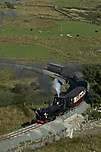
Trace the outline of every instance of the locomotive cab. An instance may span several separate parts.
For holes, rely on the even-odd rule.
[[[53,104],[54,105],[63,105],[64,103],[64,99],[63,99],[60,97],[54,97]]]

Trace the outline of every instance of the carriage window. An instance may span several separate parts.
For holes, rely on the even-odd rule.
[[[81,96],[83,94],[83,90],[79,95]]]

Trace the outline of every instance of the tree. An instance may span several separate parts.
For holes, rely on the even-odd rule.
[[[99,65],[88,65],[84,67],[83,72],[85,78],[90,84],[90,89],[91,87],[89,94],[89,101],[92,105],[94,108],[95,106],[99,107],[101,103],[101,66]]]

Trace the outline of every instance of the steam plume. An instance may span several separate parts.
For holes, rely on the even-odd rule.
[[[53,87],[56,91],[59,98],[61,90],[61,85],[58,80],[58,79],[55,78],[53,82]]]

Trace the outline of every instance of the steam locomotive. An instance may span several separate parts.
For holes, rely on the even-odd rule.
[[[60,97],[56,96],[54,98],[52,105],[51,105],[46,108],[39,109],[35,111],[36,119],[37,123],[45,124],[44,123],[54,120],[55,119],[56,119],[57,116],[64,114],[64,112],[68,111],[72,108],[74,108],[74,107],[79,105],[84,99],[86,97],[86,93],[87,91],[85,87],[77,87],[75,88],[71,91],[70,92],[65,94],[66,95],[60,95]]]
[[[66,112],[70,111],[72,109],[77,106],[83,101],[84,101],[88,94],[89,90],[89,83],[86,81],[84,79],[81,72],[73,71],[71,69],[71,67],[67,68],[67,67],[65,68],[64,66],[52,63],[49,63],[45,69],[44,68],[43,73],[53,77],[57,79],[61,85],[65,82],[64,81],[69,84],[69,87],[65,93],[64,91],[59,94],[55,95],[55,96],[52,103],[46,108],[37,109],[33,109],[35,114],[34,115],[32,120],[31,123],[32,124],[37,122],[38,123],[44,124],[45,123],[53,120],[56,119],[57,116],[62,115]],[[29,121],[27,125],[31,124],[29,123]],[[72,73],[70,72],[71,71],[72,71]],[[25,123],[24,126],[26,125]]]
[[[70,87],[69,88],[66,92],[61,92],[60,96],[56,95],[55,96],[52,103],[47,108],[43,108],[41,109],[35,110],[35,122],[43,124],[45,123],[53,120],[56,119],[57,116],[64,114],[64,112],[69,111],[70,111],[71,107],[72,109],[77,106],[86,98],[88,91],[88,82],[87,82],[83,79],[82,79],[81,75],[76,72],[73,73],[74,75],[68,77],[68,75],[65,75],[64,70],[65,67],[57,64],[51,63],[49,63],[46,68],[47,71],[50,71],[54,73],[59,75],[59,76],[64,78],[65,81],[67,81],[69,80]],[[67,74],[67,71],[66,72]],[[33,123],[33,120],[32,121]]]

